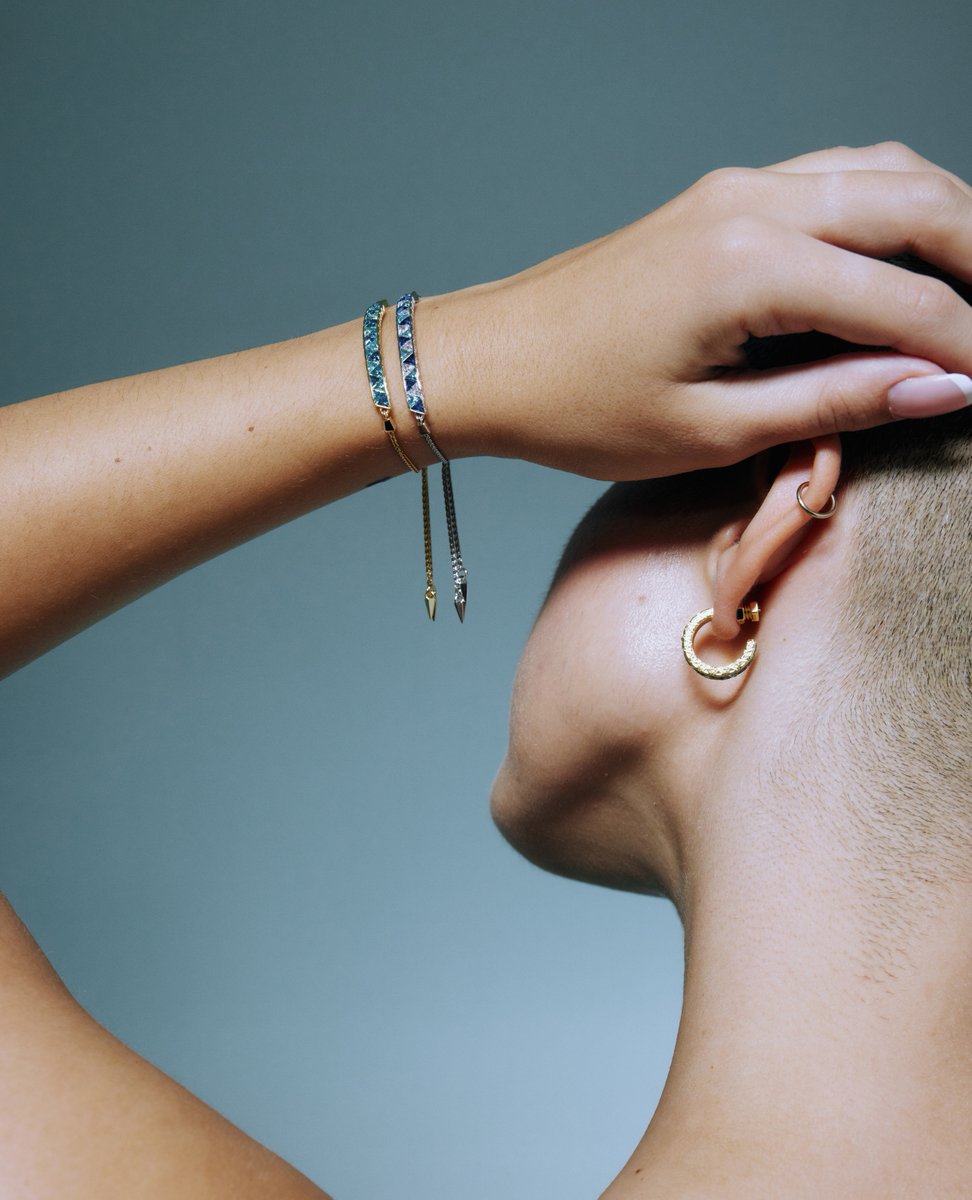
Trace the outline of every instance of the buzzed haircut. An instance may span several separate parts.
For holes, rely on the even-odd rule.
[[[764,773],[769,789],[813,810],[844,841],[871,937],[860,950],[862,972],[891,988],[909,965],[894,953],[889,930],[905,934],[922,921],[934,920],[939,898],[955,881],[972,879],[972,435],[972,407],[946,416],[918,421],[897,421],[875,429],[842,435],[843,464],[837,499],[848,520],[853,542],[843,577],[823,582],[816,602],[831,606],[833,617],[830,645],[805,683],[803,708]],[[920,269],[946,279],[969,303],[972,288],[921,264]],[[827,354],[860,349],[825,338]]]

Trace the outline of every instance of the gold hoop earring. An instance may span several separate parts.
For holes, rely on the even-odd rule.
[[[811,517],[818,520],[824,520],[828,519],[834,515],[836,508],[836,500],[834,494],[831,494],[828,508],[818,511],[811,509],[805,502],[803,498],[803,492],[809,485],[809,480],[800,485],[797,490],[796,497],[800,508]]]
[[[757,649],[757,644],[754,638],[748,639],[741,655],[732,662],[718,667],[705,662],[698,657],[694,649],[694,639],[699,629],[713,619],[714,609],[710,608],[695,615],[683,630],[681,642],[683,654],[690,667],[705,678],[714,679],[728,679],[737,676],[746,670],[754,660]],[[741,625],[748,621],[758,622],[761,615],[759,604],[754,602],[743,606],[737,610],[737,622]]]

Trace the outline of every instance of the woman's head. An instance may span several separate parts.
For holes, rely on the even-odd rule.
[[[776,487],[779,505],[797,507],[792,478],[813,457],[802,447],[795,467],[778,451],[729,468],[611,488],[579,525],[566,550],[521,662],[513,699],[509,753],[494,787],[493,812],[504,834],[529,857],[550,869],[614,886],[679,893],[699,835],[727,805],[744,822],[747,806],[775,806],[784,822],[788,804],[819,809],[828,822],[844,821],[848,840],[873,838],[876,856],[921,873],[971,839],[959,799],[968,793],[972,589],[969,580],[972,425],[968,412],[920,425],[901,423],[846,438],[836,518],[808,524],[765,562],[756,592],[766,615],[755,631],[760,647],[754,667],[734,681],[707,681],[691,673],[680,652],[680,631],[694,612],[709,606],[739,537],[755,524]],[[702,634],[697,647],[710,660],[735,658],[741,643],[718,643]]]

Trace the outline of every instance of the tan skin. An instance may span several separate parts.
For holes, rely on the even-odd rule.
[[[782,468],[757,458],[747,479],[701,481],[670,499],[639,483],[635,497],[620,486],[586,519],[526,647],[515,686],[509,751],[493,790],[493,815],[514,846],[549,870],[609,886],[671,896],[686,929],[684,1006],[670,1075],[646,1133],[603,1200],[959,1200],[970,1195],[968,1135],[972,1107],[972,980],[968,971],[972,901],[972,854],[972,835],[953,821],[954,859],[926,868],[919,879],[893,874],[893,902],[874,920],[876,901],[890,885],[878,846],[884,830],[874,811],[895,812],[900,799],[892,754],[875,773],[867,771],[863,727],[848,744],[800,743],[807,722],[807,678],[824,679],[812,702],[827,708],[840,688],[841,670],[815,671],[823,656],[831,656],[835,600],[855,570],[857,500],[843,492],[835,519],[792,532],[795,484],[813,465],[814,451],[804,442]],[[702,679],[686,667],[678,641],[683,624],[736,572],[741,556],[762,580],[758,659],[745,674],[727,682]],[[968,810],[972,775],[931,775],[926,786],[953,814]],[[741,645],[700,638],[696,649],[714,663],[734,658]]]
[[[945,286],[862,256],[912,251],[972,280],[972,194],[966,184],[897,144],[859,149],[838,148],[763,169],[718,171],[640,221],[505,279],[419,301],[415,328],[432,430],[450,457],[488,454],[526,459],[600,478],[635,479],[737,461],[767,446],[818,438],[807,501],[820,506],[833,486],[833,432],[889,421],[887,393],[900,380],[952,371],[972,376],[972,315]],[[31,400],[1,409],[0,670],[9,673],[80,629],[182,571],[274,526],[404,469],[390,449],[369,403],[358,319],[289,341]],[[6,1085],[0,1094],[0,1190],[4,1195],[76,1197],[321,1197],[320,1190],[115,1040],[73,1002],[9,907],[0,912],[0,1060]],[[740,346],[747,335],[812,329],[896,350],[759,375],[743,369]],[[713,580],[721,635],[758,558],[741,541],[736,570]],[[400,375],[387,370],[393,406],[405,451],[421,464],[431,460],[405,410]],[[393,324],[386,316],[382,344],[386,366],[396,362]]]

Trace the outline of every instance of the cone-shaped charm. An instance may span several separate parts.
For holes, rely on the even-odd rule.
[[[434,621],[436,613],[436,601],[437,603],[436,590],[432,584],[427,589],[425,595],[425,602],[429,619]]]
[[[462,577],[454,589],[454,602],[460,621],[463,622],[466,605],[467,593],[467,578],[464,571]]]

